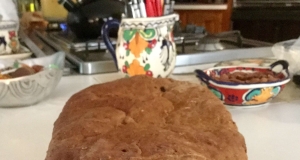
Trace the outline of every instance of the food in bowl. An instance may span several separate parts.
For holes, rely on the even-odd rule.
[[[91,86],[73,95],[67,102],[55,123],[51,141],[47,153],[46,160],[73,160],[77,159],[94,160],[186,160],[210,160],[214,159],[219,160],[247,160],[245,139],[238,131],[236,124],[233,121],[230,114],[223,105],[206,87],[196,84],[164,78],[153,78],[145,75],[121,79],[111,82]]]
[[[0,80],[3,79],[8,79],[21,77],[26,76],[32,75],[37,73],[41,71],[44,67],[41,65],[37,65],[29,66],[25,64],[20,64],[20,68],[19,66],[14,68],[15,67],[10,67],[0,70]]]
[[[212,78],[217,81],[228,82],[245,84],[262,83],[269,82],[273,82],[278,81],[284,78],[284,75],[280,74],[276,74],[276,73],[272,71],[260,72],[246,73],[248,72],[242,72],[236,71],[238,72],[223,73],[225,74],[218,75],[212,74],[211,77]]]
[[[58,52],[50,56],[39,58],[27,59],[20,62],[28,66],[32,66],[33,70],[26,68],[26,71],[24,71],[24,67],[22,70],[28,74],[29,71],[31,75],[25,75],[21,76],[12,78],[7,75],[8,74],[1,75],[9,79],[0,79],[0,107],[20,107],[32,105],[37,103],[43,100],[50,95],[57,85],[60,80],[62,76],[64,66],[65,54],[64,52]],[[14,62],[10,62],[6,61],[0,61],[0,69],[5,69],[10,66],[13,66]],[[40,66],[43,66],[42,70],[36,73],[35,72],[40,69]],[[18,76],[18,74],[14,75]]]
[[[251,107],[263,104],[269,102],[279,94],[284,88],[286,83],[290,82],[290,75],[288,69],[288,61],[280,60],[273,63],[268,67],[246,67],[238,66],[216,67],[205,70],[204,71],[200,70],[195,71],[197,76],[219,99],[223,101],[224,104],[232,106]],[[250,83],[246,76],[252,75],[252,81],[256,76],[261,75],[268,76],[272,75],[271,79],[265,79],[261,78]],[[229,75],[241,76],[237,73],[243,72],[244,77],[240,77],[239,80],[229,80],[228,74]],[[223,77],[225,76],[224,80],[214,77]],[[276,70],[278,67],[282,67],[280,71]],[[240,80],[243,79],[243,81]]]
[[[0,74],[0,79],[9,79],[11,77],[9,75],[5,74],[4,75]]]

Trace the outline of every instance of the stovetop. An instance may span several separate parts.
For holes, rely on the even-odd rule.
[[[176,33],[174,37],[177,48],[176,67],[181,66],[195,65],[200,64],[217,62],[225,60],[230,60],[238,58],[256,58],[270,56],[263,52],[261,53],[257,52],[252,54],[236,53],[237,50],[247,48],[272,46],[272,44],[264,42],[253,40],[243,38],[239,32],[240,31],[233,31],[217,34],[219,35],[212,35],[205,33],[199,33],[195,34],[191,33]],[[67,61],[72,64],[79,74],[95,74],[100,73],[115,72],[117,71],[111,54],[107,51],[103,41],[101,39],[87,40],[80,40],[75,37],[70,32],[56,31],[50,31],[46,32],[38,31],[34,31],[35,36],[44,42],[44,44],[56,51],[65,51]],[[113,43],[115,43],[117,39],[112,39]]]

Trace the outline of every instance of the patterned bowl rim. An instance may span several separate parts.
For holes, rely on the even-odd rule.
[[[202,71],[209,77],[208,82],[209,83],[215,86],[225,88],[238,89],[242,89],[261,88],[268,87],[279,86],[288,83],[290,80],[291,79],[288,70],[287,71],[284,79],[279,80],[274,82],[254,83],[250,84],[245,84],[230,82],[224,82],[215,80],[211,78],[210,77],[207,73],[209,71],[217,69],[234,68],[241,68],[245,69],[249,68],[266,69],[272,71],[270,67],[261,67],[257,66],[253,67],[241,66],[222,66],[218,67],[213,67]],[[198,78],[200,79],[202,78],[200,74],[199,74],[196,69],[196,71],[195,71]],[[281,73],[285,70],[282,70],[282,71],[278,73]]]

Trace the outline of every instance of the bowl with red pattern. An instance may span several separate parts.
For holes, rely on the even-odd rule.
[[[202,84],[205,84],[224,104],[229,106],[244,107],[251,107],[260,106],[269,102],[279,94],[283,90],[285,86],[290,80],[290,75],[288,69],[289,65],[287,61],[279,60],[266,67],[234,66],[227,66],[215,67],[204,70],[195,70],[197,77],[201,80]]]

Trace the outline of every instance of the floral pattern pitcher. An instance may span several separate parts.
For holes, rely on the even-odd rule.
[[[176,58],[176,45],[174,41],[173,32],[173,28],[174,24],[180,17],[176,14],[172,14],[165,16],[160,17],[142,18],[137,18],[133,19],[129,18],[123,18],[120,23],[116,19],[109,20],[103,25],[102,30],[102,37],[108,49],[114,58],[116,65],[121,73],[122,73],[127,77],[138,75],[147,75],[153,77],[166,77],[171,74],[175,66]],[[108,34],[110,29],[119,27],[117,44],[115,50],[109,38]]]

